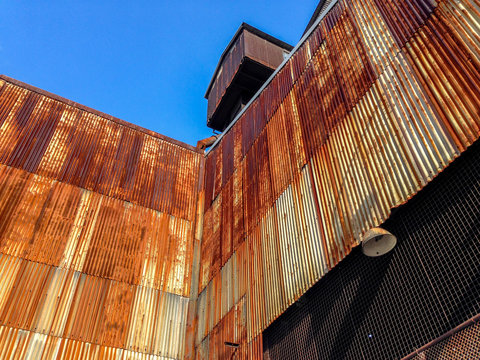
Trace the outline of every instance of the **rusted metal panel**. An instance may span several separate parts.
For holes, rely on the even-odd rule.
[[[396,1],[388,2],[375,1],[376,8],[386,23],[391,33],[394,37],[399,47],[403,47],[405,44],[412,36],[417,29],[423,25],[432,12],[434,8],[435,1],[426,0],[410,1],[406,2],[397,0]]]
[[[224,59],[216,75],[216,78],[213,83],[208,96],[207,119],[211,116],[220,102],[227,89],[238,70],[245,55],[245,32],[242,31]]]
[[[244,112],[205,160],[193,148],[4,77],[0,78],[0,346],[2,358],[43,357],[114,357],[119,358],[192,357],[194,341],[198,358],[232,357],[261,358],[262,331],[321,277],[348,254],[366,230],[387,220],[392,208],[407,201],[480,136],[479,108],[480,20],[477,1],[393,1],[385,4],[376,0],[340,0]],[[238,351],[225,347],[225,341],[239,343]]]
[[[231,359],[231,358],[244,360],[251,359],[263,359],[263,348],[262,335],[260,335],[252,341],[248,343],[243,342],[239,343],[237,348],[228,346],[226,346],[223,340],[230,337],[224,335],[225,331],[225,327],[220,327],[215,329],[214,333],[212,333],[212,338],[207,338],[198,348],[197,359]]]
[[[200,344],[207,335],[232,308],[237,303],[244,297],[246,293],[247,265],[246,260],[247,256],[246,251],[248,250],[244,241],[243,243],[223,267],[221,271],[211,280],[199,296],[197,312],[198,320],[198,329],[196,335],[196,345]]]
[[[0,344],[1,348],[0,355],[2,359],[16,360],[17,359],[40,359],[45,360],[55,358],[75,358],[117,360],[163,360],[171,358],[159,355],[147,354],[120,348],[116,348],[107,346],[75,340],[56,337],[4,326],[0,326]]]
[[[245,29],[244,33],[244,47],[245,55],[262,64],[269,67],[273,67],[277,64],[281,64],[284,58],[285,50],[281,48],[275,44],[252,33],[246,30]]]
[[[233,206],[233,246],[232,250],[235,251],[244,240],[244,221],[243,198],[243,191],[242,177],[243,179],[242,167],[235,170],[233,177],[233,192],[232,196]]]
[[[197,343],[212,330],[232,305],[231,300],[244,295],[248,290],[247,303],[250,313],[254,313],[255,317],[248,318],[249,339],[259,334],[257,330],[263,328],[281,314],[281,310],[287,307],[305,291],[311,283],[320,278],[327,267],[324,260],[322,239],[314,204],[314,196],[308,168],[305,168],[300,178],[284,192],[246,240],[238,249],[200,295],[198,312],[199,328],[197,335]]]
[[[232,307],[230,311],[226,312],[221,323],[212,330],[210,335],[207,337],[199,344],[196,355],[196,359],[209,359],[213,358],[220,359],[228,359],[234,357],[240,359],[246,359],[248,354],[244,349],[247,343],[246,324],[246,311],[244,297],[239,302]],[[233,344],[243,344],[243,350],[242,347],[237,348],[225,345],[226,342]]]
[[[220,193],[223,186],[223,143],[219,145],[219,147],[215,150],[217,151],[215,168],[215,179],[214,184],[213,201],[217,198]]]
[[[191,266],[193,259],[193,225],[188,221],[115,199],[6,166],[0,164],[0,175],[2,179],[0,190],[0,213],[2,217],[0,244],[0,252],[2,253],[110,279],[154,288],[188,297],[192,279]]]
[[[247,340],[252,341],[294,301],[357,246],[363,233],[386,220],[393,208],[407,201],[480,136],[480,94],[477,86],[480,82],[480,18],[477,3],[469,0],[453,1],[394,1],[386,3],[376,1],[340,0],[332,9],[262,91],[238,117],[219,143],[207,156],[231,156],[231,140],[242,155],[235,159],[233,173],[240,171],[243,191],[243,230],[246,241],[235,247],[232,256],[220,272],[212,272],[204,280],[199,297],[206,304],[229,304],[228,293],[209,292],[210,284],[217,283],[230,288],[227,267],[242,252],[243,270],[238,272],[238,287],[244,289],[247,315]],[[223,310],[217,305],[211,305],[198,312],[199,323],[206,324],[197,334],[197,344],[211,337],[216,326],[222,327]],[[230,214],[232,203],[224,198],[222,214]],[[221,170],[205,174],[206,184]],[[230,194],[229,182],[224,182],[222,194]]]
[[[231,177],[227,184],[223,187],[222,192],[222,209],[221,218],[222,222],[221,229],[221,233],[222,235],[220,243],[221,247],[221,266],[223,266],[231,256],[233,249],[233,199],[233,178]]]
[[[195,326],[188,320],[195,317],[195,308],[190,296],[196,297],[198,286],[199,241],[202,235],[204,192],[202,155],[193,148],[13,80],[2,76],[0,83],[0,349],[1,359],[69,357],[108,358],[177,358],[192,357],[193,337]]]
[[[189,302],[187,316],[187,325],[185,339],[185,359],[193,359],[195,356],[195,338],[198,325],[197,311],[198,301],[197,303],[200,277],[201,261],[200,257],[201,253],[201,240],[203,236],[205,200],[205,191],[204,176],[205,162],[201,161],[198,186],[198,193],[197,210],[195,224],[195,233],[194,252],[192,268],[192,277]]]
[[[111,120],[55,100],[52,96],[42,95],[28,88],[22,88],[10,82],[4,82],[3,90],[0,96],[0,163],[100,193],[115,198],[124,200],[192,221],[195,212],[199,166],[201,155],[192,150],[150,135]]]
[[[188,299],[177,295],[167,293],[147,287],[131,285],[81,273],[0,254],[0,273],[2,288],[0,295],[0,320],[3,326],[19,329],[27,336],[49,336],[111,347],[122,348],[137,352],[179,358],[183,358]],[[13,357],[18,358],[18,354]]]
[[[206,172],[211,174],[216,172],[216,156],[219,149],[215,149],[211,154],[205,161],[205,172],[204,176],[205,192],[205,210],[209,209],[214,199],[214,198],[215,176],[205,176]]]
[[[16,85],[20,89],[26,89],[60,102],[76,109],[84,111],[99,116],[117,124],[122,125],[139,132],[153,137],[179,146],[183,148],[198,152],[200,151],[193,146],[166,136],[140,126],[133,124],[99,111],[49,92],[17,80],[4,75],[0,75],[0,91],[1,93],[3,84],[7,83]]]
[[[207,113],[207,125],[215,128],[222,129],[226,120],[215,118],[217,116],[222,116],[229,113],[216,112],[221,108],[221,103],[228,103],[235,98],[235,102],[242,99],[236,95],[232,99],[230,96],[233,89],[238,86],[243,87],[245,80],[238,80],[243,76],[245,71],[250,80],[258,76],[255,82],[259,83],[258,87],[253,87],[250,91],[255,91],[260,86],[265,77],[281,64],[284,59],[284,55],[288,53],[293,47],[260,31],[244,23],[240,27],[230,43],[225,50],[220,59],[205,96],[208,100]],[[253,67],[257,70],[252,72]]]

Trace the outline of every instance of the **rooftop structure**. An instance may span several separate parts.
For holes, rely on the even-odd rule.
[[[223,131],[238,113],[248,102],[274,71],[283,61],[286,56],[294,47],[269,35],[243,22],[221,56],[206,92],[205,97],[208,101],[207,114],[207,126],[219,131]]]

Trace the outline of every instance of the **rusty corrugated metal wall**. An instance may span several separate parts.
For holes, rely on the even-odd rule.
[[[198,259],[197,205],[203,156],[191,147],[121,121],[2,76],[0,85],[0,359],[96,358],[131,359],[184,358],[186,349],[192,350],[194,328],[192,320],[197,287],[194,264]]]
[[[96,357],[101,358],[179,358],[192,356],[194,330],[197,358],[262,356],[262,331],[290,305],[355,247],[364,231],[387,220],[392,208],[407,201],[479,137],[480,131],[480,3],[476,0],[341,0],[333,3],[330,11],[205,159],[193,148],[3,77],[0,81],[0,358]],[[242,344],[237,350],[225,347],[224,341]]]
[[[290,305],[355,247],[365,231],[384,222],[392,209],[408,200],[476,140],[480,133],[480,3],[476,0],[394,0],[386,2],[375,0],[342,0],[332,3],[331,10],[207,156],[205,168],[205,207],[199,284],[197,346],[197,358],[213,358],[227,351],[222,340],[241,343],[238,354],[246,354],[249,346],[261,346],[262,331]]]

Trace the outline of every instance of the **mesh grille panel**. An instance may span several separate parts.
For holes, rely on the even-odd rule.
[[[293,305],[264,332],[264,354],[266,359],[390,359],[401,358],[480,312],[480,241],[480,163],[480,143],[477,142],[415,197],[402,207],[397,209],[383,226],[397,236],[398,243],[394,251],[380,258],[368,258],[362,255],[358,248],[305,294],[299,301]]]
[[[429,359],[442,360],[449,360],[453,359],[462,360],[480,359],[480,323],[476,323],[458,332],[434,345],[412,358],[412,360],[425,360]]]

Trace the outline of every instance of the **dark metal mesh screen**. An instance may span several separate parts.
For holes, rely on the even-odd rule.
[[[394,251],[380,258],[370,258],[363,256],[358,248],[315,285],[264,332],[264,357],[269,359],[396,359],[406,355],[450,330],[480,312],[480,142],[477,142],[409,202],[395,210],[391,217],[383,226],[397,236],[398,242]]]
[[[414,360],[450,360],[454,359],[459,360],[473,360],[480,359],[480,323],[476,323],[458,332],[438,343],[421,352],[411,359]]]

